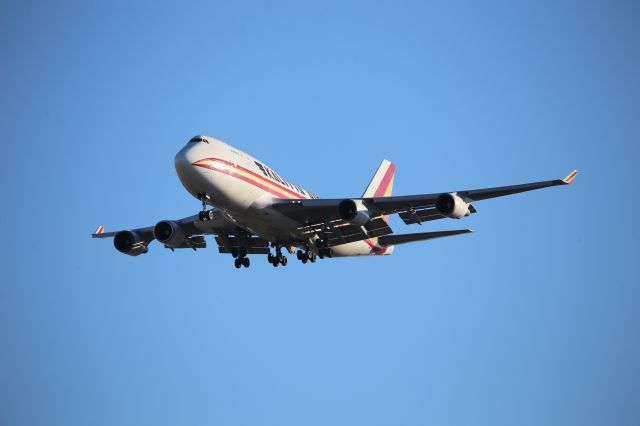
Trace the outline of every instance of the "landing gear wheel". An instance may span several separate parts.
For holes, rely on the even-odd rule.
[[[298,250],[297,254],[297,258],[304,264],[306,264],[309,260],[309,250],[301,251],[303,250]]]
[[[198,215],[200,221],[204,221],[204,216],[205,212],[204,211],[200,211]]]
[[[246,258],[241,259],[241,264],[246,268],[248,268],[250,266],[250,262],[249,258],[245,257]],[[238,260],[237,258],[236,260]]]
[[[286,266],[287,264],[287,257],[281,254],[280,254],[277,259],[279,264],[280,263],[282,266]]]
[[[238,269],[242,266],[241,259],[237,259],[237,257],[234,261],[234,266]]]
[[[329,258],[333,257],[333,250],[330,248],[324,248],[319,251],[319,256],[321,259],[326,257]]]
[[[274,259],[273,263],[272,261],[272,265],[275,267],[278,267],[279,261],[278,263],[277,259]]]
[[[204,217],[208,220],[213,220],[215,216],[215,214],[214,210],[209,210],[205,213]]]
[[[232,248],[231,254],[233,258],[237,258],[238,256],[238,250],[234,248],[233,250]]]
[[[316,259],[316,255],[315,252],[309,252],[308,256],[310,261],[313,263],[315,263]]]

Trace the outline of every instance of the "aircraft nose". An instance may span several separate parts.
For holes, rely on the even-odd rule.
[[[176,170],[179,175],[184,175],[191,166],[193,162],[188,160],[193,156],[189,154],[189,146],[186,146],[180,150],[176,155],[174,161]]]
[[[193,163],[206,157],[206,151],[198,144],[189,143],[177,153],[174,160],[176,170],[179,175],[184,176],[193,173],[194,168]]]

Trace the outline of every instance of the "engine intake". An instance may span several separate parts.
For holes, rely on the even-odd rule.
[[[132,256],[137,256],[148,252],[147,244],[143,241],[137,233],[132,231],[120,231],[115,235],[114,240],[114,245],[117,250],[124,254]]]
[[[455,193],[443,193],[436,199],[436,208],[441,214],[450,218],[454,218],[459,219],[471,215],[470,204],[465,201]]]
[[[369,210],[364,205],[360,200],[345,199],[339,203],[338,208],[338,213],[341,219],[346,221],[354,225],[358,226],[362,226],[370,220]]]
[[[155,238],[166,246],[176,248],[182,246],[186,240],[186,237],[181,227],[176,222],[164,220],[166,221],[161,221],[156,224],[153,231]]]

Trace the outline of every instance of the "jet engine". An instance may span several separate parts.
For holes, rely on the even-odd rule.
[[[455,193],[443,193],[436,199],[436,208],[441,214],[450,218],[459,219],[470,215],[471,213],[470,204],[466,202]]]
[[[166,246],[168,247],[177,248],[183,245],[186,240],[186,237],[180,225],[172,221],[163,220],[157,223],[154,228],[153,233],[155,238]]]
[[[370,216],[369,211],[365,205],[359,200],[345,199],[338,204],[338,211],[340,218],[356,226],[362,226],[370,220]]]
[[[142,240],[138,233],[132,231],[128,231],[124,230],[117,233],[114,238],[114,245],[117,250],[124,254],[132,256],[137,256],[148,252],[147,244]]]

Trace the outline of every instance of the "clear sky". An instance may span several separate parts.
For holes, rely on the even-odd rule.
[[[2,226],[0,302],[0,425],[426,425],[640,425],[640,291],[637,272],[640,105],[640,8],[637,1],[272,2],[56,2],[4,1],[0,3],[2,186]],[[213,250],[169,252],[154,242],[148,254],[134,259],[116,252],[111,243],[88,238],[98,224],[116,230],[196,214],[200,205],[180,187],[172,157],[191,136],[201,133],[214,136],[256,156],[286,178],[324,197],[359,196],[383,157],[397,163],[394,194],[430,193],[560,178],[577,167],[581,172],[574,185],[477,203],[478,214],[460,221],[442,220],[419,227],[392,220],[396,233],[474,227],[475,234],[398,247],[393,256],[333,260],[303,265],[291,258],[288,267],[276,269],[257,256],[249,269],[235,270],[231,258]]]

